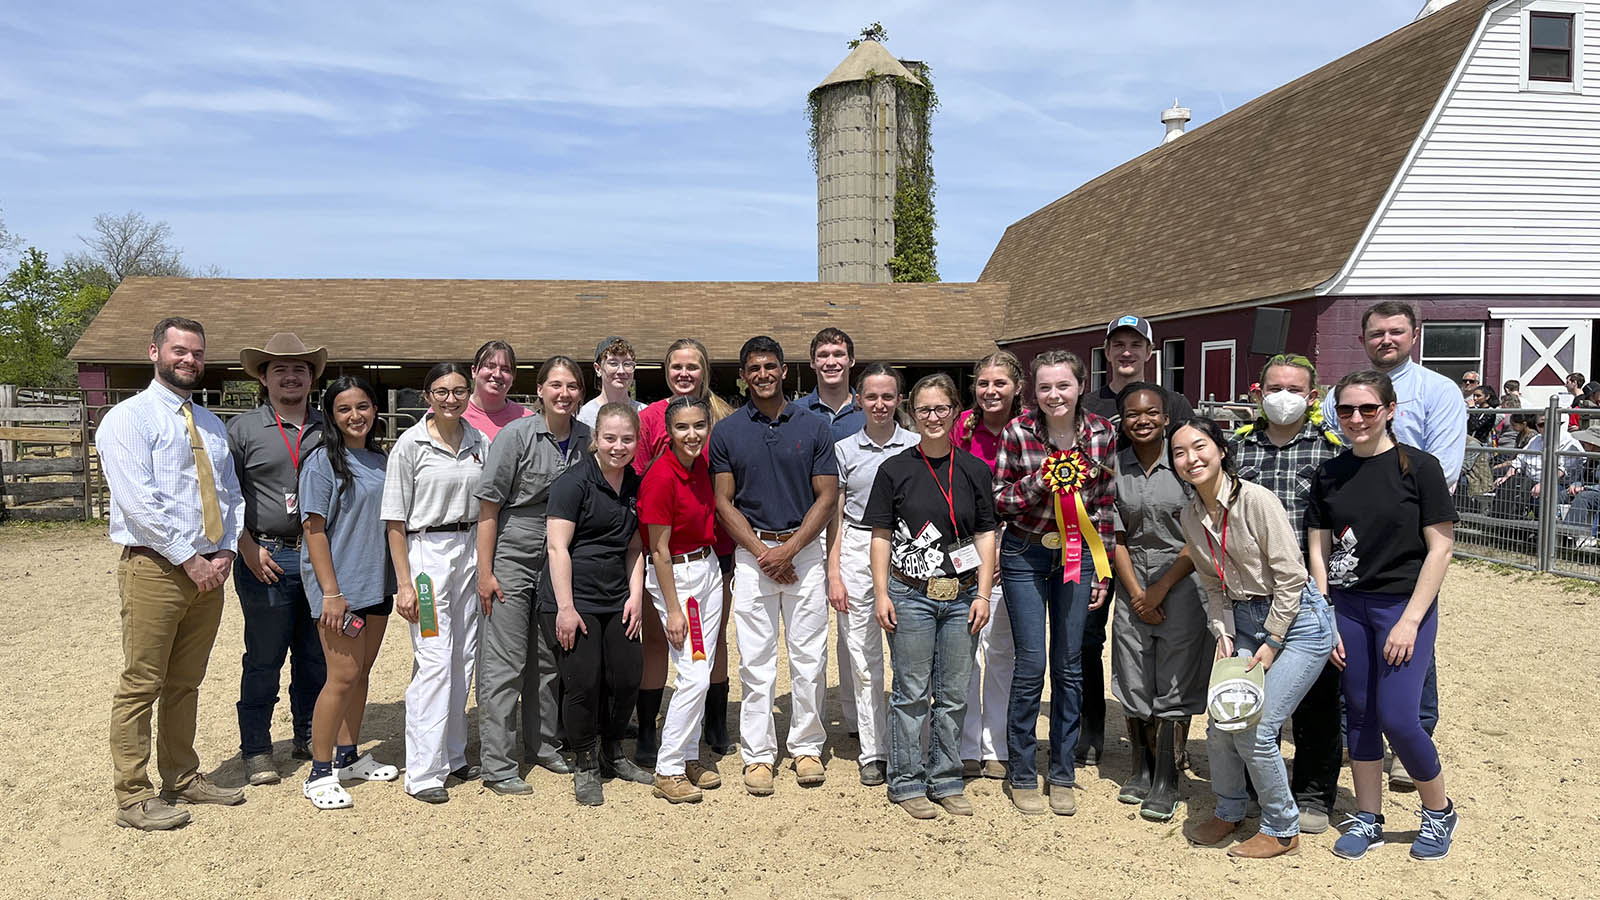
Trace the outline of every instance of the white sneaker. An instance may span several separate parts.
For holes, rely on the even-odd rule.
[[[319,809],[339,809],[348,808],[353,805],[352,799],[339,782],[337,774],[321,777],[313,781],[309,780],[303,785],[303,796],[311,801]]]
[[[333,770],[337,779],[343,781],[392,781],[398,779],[399,771],[396,766],[377,763],[370,753],[364,753],[351,765]]]

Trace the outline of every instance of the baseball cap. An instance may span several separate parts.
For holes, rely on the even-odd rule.
[[[603,358],[608,347],[615,343],[624,340],[619,336],[614,335],[603,338],[596,346],[594,356],[594,362],[599,363]]]
[[[1153,343],[1153,333],[1150,323],[1144,318],[1132,315],[1124,315],[1110,322],[1105,330],[1107,338],[1114,332],[1123,328],[1128,328],[1134,330],[1145,338],[1147,342]]]
[[[1213,724],[1222,732],[1237,732],[1253,726],[1259,722],[1265,706],[1265,668],[1259,664],[1249,671],[1244,668],[1250,660],[1245,657],[1233,656],[1216,661],[1213,666],[1207,696],[1207,709]]]
[[[1590,396],[1600,391],[1600,381],[1592,381],[1582,386],[1582,396]]]

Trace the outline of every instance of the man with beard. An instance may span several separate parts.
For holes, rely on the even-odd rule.
[[[194,744],[199,689],[221,617],[224,587],[243,525],[243,502],[222,421],[190,398],[204,376],[205,336],[200,322],[168,317],[156,325],[148,351],[156,376],[147,389],[107,412],[95,436],[96,449],[110,490],[110,538],[124,548],[118,567],[124,667],[114,694],[110,731],[118,826],[162,831],[188,823],[190,814],[175,807],[176,802],[233,805],[243,801],[243,790],[218,787],[201,774]],[[148,776],[152,711],[159,699],[157,757],[162,785],[159,796]]]
[[[310,407],[307,399],[326,363],[325,348],[308,349],[293,333],[278,333],[261,348],[243,348],[240,358],[244,371],[264,384],[268,401],[255,411],[233,417],[228,426],[229,447],[244,497],[244,522],[234,574],[244,625],[244,650],[237,711],[242,759],[251,785],[276,784],[281,780],[272,756],[271,716],[278,698],[281,671],[287,658],[290,664],[289,696],[292,714],[292,758],[310,761],[312,714],[327,675],[322,646],[302,583],[300,561],[302,530],[298,496],[300,462],[321,443],[323,415]],[[349,766],[356,758],[353,747],[340,747],[333,762],[336,767]]]

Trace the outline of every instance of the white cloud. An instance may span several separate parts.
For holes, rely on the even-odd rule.
[[[149,108],[172,108],[205,113],[219,113],[238,116],[260,115],[271,116],[301,116],[332,121],[343,119],[342,111],[333,104],[310,97],[281,90],[251,89],[213,92],[154,91],[139,97],[136,102],[138,106]]]

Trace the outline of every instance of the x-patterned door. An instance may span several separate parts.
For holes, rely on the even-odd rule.
[[[1552,395],[1564,391],[1564,381],[1569,373],[1576,371],[1592,378],[1591,357],[1594,319],[1574,317],[1571,311],[1555,314],[1550,311],[1527,310],[1527,315],[1506,318],[1503,331],[1501,380],[1514,379],[1521,382],[1524,406],[1544,406]]]

